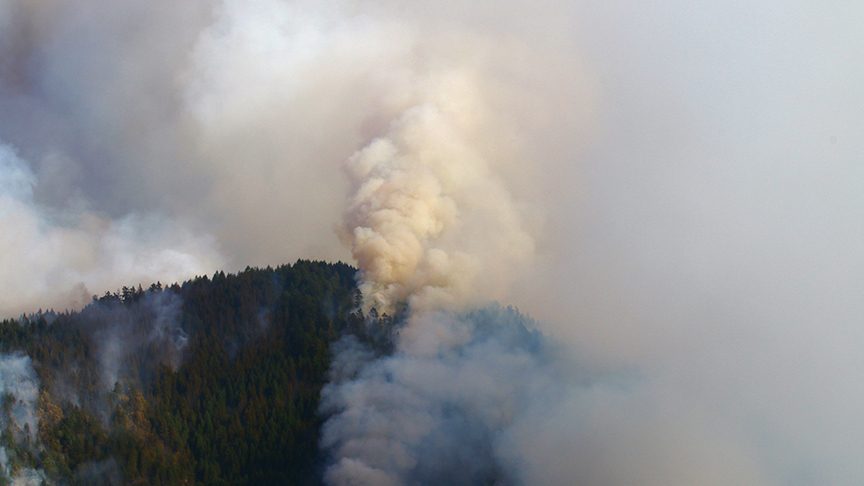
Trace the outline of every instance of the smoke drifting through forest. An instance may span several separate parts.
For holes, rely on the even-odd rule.
[[[14,441],[30,441],[35,439],[38,428],[38,418],[36,412],[37,400],[39,392],[39,384],[30,359],[25,355],[0,355],[0,405],[2,409],[0,413],[0,434],[10,434]],[[12,465],[16,459],[14,455],[10,459],[10,453],[4,446],[0,444],[0,478],[13,476],[14,484],[31,485],[39,484],[44,477],[40,472],[26,468],[15,468],[14,475]]]
[[[514,427],[533,411],[559,399],[562,390],[574,376],[562,377],[552,355],[540,336],[523,326],[532,324],[511,310],[492,306],[463,316],[429,311],[412,315],[400,334],[394,354],[376,359],[371,351],[351,338],[343,339],[334,348],[336,365],[332,371],[331,382],[322,392],[324,411],[335,414],[324,426],[322,445],[333,453],[334,464],[326,471],[325,480],[330,484],[367,484],[386,485],[409,484],[532,484],[534,480],[519,439],[511,435]]]
[[[861,484],[861,345],[862,244],[861,101],[862,11],[858,2],[663,2],[465,3],[224,1],[131,2],[0,0],[0,136],[2,156],[0,309],[5,315],[79,303],[81,297],[141,280],[173,280],[226,265],[234,269],[306,258],[365,259],[364,289],[381,308],[414,294],[417,308],[470,306],[490,297],[513,303],[540,319],[544,332],[579,348],[589,366],[637,369],[630,375],[563,387],[559,401],[525,411],[486,457],[523,457],[527,483],[646,484]],[[409,226],[391,263],[376,268],[376,234],[395,236],[375,215],[397,203],[385,187],[411,175],[439,202],[424,208],[432,226]],[[497,214],[449,184],[445,165],[421,170],[428,160],[415,155],[432,135],[443,137],[429,157],[466,149],[475,181],[500,196]],[[499,252],[496,231],[517,244],[513,254]],[[370,379],[391,363],[369,364]]]

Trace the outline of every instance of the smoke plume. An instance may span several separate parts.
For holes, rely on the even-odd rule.
[[[463,140],[461,127],[454,126],[453,120],[433,105],[422,105],[408,110],[394,122],[390,134],[375,140],[348,160],[348,172],[358,187],[346,213],[345,230],[350,236],[352,252],[362,271],[360,287],[367,304],[392,313],[395,304],[406,302],[413,308],[448,308],[476,296],[480,287],[478,277],[483,276],[482,293],[499,294],[508,279],[500,277],[503,270],[530,263],[535,241],[525,230],[517,207],[505,187],[494,177],[482,155]],[[495,235],[488,239],[479,235]]]
[[[496,309],[468,316],[452,313],[487,299],[505,295],[508,284],[532,263],[536,246],[528,212],[507,187],[505,166],[520,163],[515,125],[499,122],[513,108],[487,94],[491,85],[507,86],[485,70],[482,57],[466,65],[464,53],[442,49],[428,53],[439,58],[432,69],[416,73],[405,96],[409,105],[383,127],[383,133],[348,158],[345,165],[353,190],[343,217],[342,234],[361,270],[358,275],[364,310],[402,314],[407,323],[396,331],[394,355],[379,358],[355,340],[346,337],[333,350],[338,364],[324,393],[323,413],[332,415],[325,425],[322,447],[329,451],[333,462],[324,478],[330,484],[452,484],[513,483],[519,472],[513,463],[502,458],[497,438],[529,408],[533,395],[555,381],[544,360],[549,359],[521,322],[513,322],[517,316]],[[484,139],[510,140],[509,155]],[[463,35],[461,40],[485,48],[483,40]]]
[[[523,324],[518,313],[492,308],[466,315],[463,310],[484,301],[505,296],[509,285],[534,262],[538,226],[528,222],[538,214],[512,193],[509,166],[530,165],[532,156],[519,141],[518,107],[512,103],[510,81],[496,73],[497,64],[517,61],[512,52],[500,51],[492,40],[474,32],[458,32],[438,37],[435,46],[415,40],[425,55],[416,60],[424,67],[411,73],[402,96],[405,107],[395,111],[376,137],[346,160],[345,169],[352,184],[341,233],[360,269],[358,276],[364,311],[401,316],[395,336],[393,354],[380,357],[349,336],[335,346],[331,383],[324,389],[322,411],[329,416],[321,443],[333,460],[324,477],[329,484],[511,484],[521,481],[522,468],[501,449],[500,438],[533,406],[534,396],[547,396],[557,379],[551,354]]]

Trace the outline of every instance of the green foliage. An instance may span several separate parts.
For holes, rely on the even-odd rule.
[[[45,313],[0,322],[0,352],[23,350],[33,359],[40,384],[38,445],[28,456],[22,447],[20,465],[43,469],[49,477],[71,484],[236,485],[317,484],[321,461],[317,445],[321,423],[318,411],[320,391],[330,364],[329,346],[342,330],[359,325],[354,309],[356,270],[345,264],[302,261],[272,269],[249,268],[235,275],[221,272],[171,286],[129,287],[97,298],[81,312]],[[176,310],[166,295],[178,296]],[[106,377],[116,376],[117,382],[108,387]],[[2,440],[16,443],[11,435]]]

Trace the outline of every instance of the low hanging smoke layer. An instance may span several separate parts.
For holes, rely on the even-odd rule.
[[[437,308],[447,325],[406,323],[425,339],[404,335],[392,360],[367,359],[356,373],[335,370],[344,393],[331,390],[331,413],[373,401],[348,393],[354,381],[366,379],[371,393],[384,376],[426,361],[410,342],[439,343],[438,367],[470,376],[458,350],[485,363],[465,311],[493,297],[529,311],[550,341],[578,349],[584,359],[546,368],[546,351],[512,351],[492,332],[504,359],[526,359],[530,374],[507,364],[518,396],[532,397],[503,427],[467,410],[479,395],[451,397],[463,407],[453,420],[471,420],[465,443],[483,445],[478,471],[497,464],[499,477],[527,484],[860,484],[862,480],[862,306],[864,176],[858,162],[864,149],[861,99],[864,13],[857,2],[599,2],[454,2],[201,0],[134,2],[0,0],[0,139],[3,147],[0,202],[0,311],[6,316],[74,303],[82,296],[156,278],[163,281],[204,273],[311,258],[358,260],[368,305],[386,309],[403,300],[420,315]],[[426,371],[393,382],[394,391],[433,387],[415,403],[378,395],[381,403],[433,421],[446,417],[451,398]],[[387,465],[350,450],[363,433],[337,418],[326,435],[337,464]],[[448,448],[402,436],[396,429],[385,440],[419,454]],[[539,376],[557,392],[546,402],[522,385],[526,376]],[[389,470],[397,482],[432,470],[424,455],[417,470],[399,462]],[[586,383],[577,378],[585,367],[630,371],[598,372]],[[336,483],[348,469],[338,467],[328,477]],[[483,364],[475,376],[487,376],[495,369]]]

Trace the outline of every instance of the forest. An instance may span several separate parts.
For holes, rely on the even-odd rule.
[[[322,405],[322,389],[334,376],[334,354],[339,342],[361,347],[366,360],[394,356],[403,316],[391,317],[372,308],[364,315],[356,282],[357,270],[346,264],[302,260],[275,268],[249,268],[236,274],[217,273],[177,284],[127,287],[95,297],[82,311],[39,311],[0,323],[0,485],[323,485],[329,460],[321,445],[322,427],[335,410]],[[530,320],[515,309],[494,304],[462,316],[474,327],[472,342],[482,344],[490,339],[504,344],[519,356],[539,350],[543,339]]]
[[[80,312],[43,311],[0,322],[0,376],[2,396],[0,452],[0,484],[124,484],[279,485],[320,483],[322,456],[317,444],[322,418],[318,412],[320,391],[330,364],[330,344],[342,333],[364,328],[365,317],[356,309],[355,269],[347,264],[302,261],[276,268],[249,268],[235,275],[222,272],[177,284],[128,287],[97,297]]]

